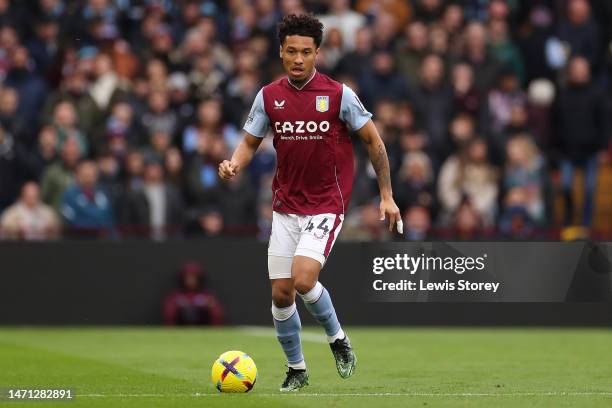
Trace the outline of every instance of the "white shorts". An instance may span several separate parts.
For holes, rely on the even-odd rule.
[[[330,213],[314,215],[301,215],[273,212],[272,226],[268,250],[268,256],[291,258],[297,255],[304,256],[317,260],[323,266],[334,244],[342,226],[344,215]],[[291,278],[291,269],[287,270],[277,271],[270,271],[270,279]]]

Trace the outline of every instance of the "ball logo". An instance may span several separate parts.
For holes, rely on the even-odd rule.
[[[307,133],[327,132],[330,127],[330,123],[327,121],[323,121],[319,122],[311,121],[306,122],[304,121],[298,121],[292,122],[286,121],[284,122],[274,122],[274,128],[276,132],[281,134],[290,133],[300,134]]]

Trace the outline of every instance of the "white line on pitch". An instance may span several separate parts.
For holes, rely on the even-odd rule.
[[[261,337],[271,337],[275,338],[276,334],[274,329],[265,327],[257,326],[240,326],[240,329],[249,335]],[[314,342],[317,343],[326,344],[328,343],[325,336],[323,335],[301,331],[301,337],[302,341]]]
[[[612,397],[612,392],[527,392],[505,393],[427,393],[423,392],[405,393],[302,393],[298,392],[292,393],[259,393],[255,392],[248,394],[249,396],[268,397],[504,397],[537,396],[597,396]],[[76,395],[76,397],[97,397],[120,398],[172,397],[222,397],[221,393],[194,393],[192,394],[84,394]]]

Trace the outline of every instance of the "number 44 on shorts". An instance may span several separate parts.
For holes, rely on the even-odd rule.
[[[323,236],[324,236],[329,232],[329,228],[326,224],[328,220],[327,218],[323,218],[322,220],[316,228],[318,230],[322,230],[323,232]],[[311,232],[315,227],[312,221],[309,221],[308,225],[305,229],[305,231]]]

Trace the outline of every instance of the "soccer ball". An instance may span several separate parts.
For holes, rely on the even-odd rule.
[[[212,365],[212,381],[217,390],[221,392],[239,393],[244,392],[249,392],[253,387],[257,378],[257,368],[252,358],[246,353],[239,351],[227,351],[219,356]]]

